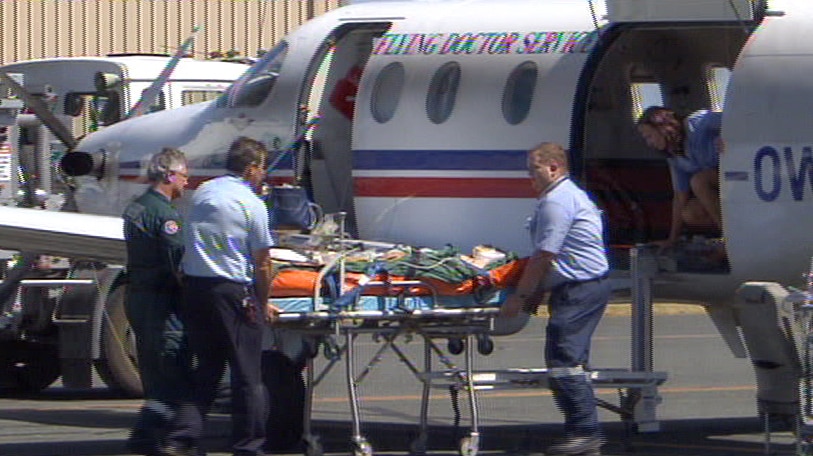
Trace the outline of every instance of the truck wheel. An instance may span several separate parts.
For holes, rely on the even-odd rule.
[[[33,343],[22,341],[11,341],[0,344],[0,391],[4,394],[22,394],[38,392],[52,384],[60,375],[60,366],[58,350],[55,345]]]
[[[97,372],[105,383],[111,388],[131,397],[143,397],[143,391],[136,360],[135,338],[125,313],[124,304],[125,289],[126,285],[118,285],[108,296],[106,302],[106,311],[101,323],[101,357],[96,363]]]

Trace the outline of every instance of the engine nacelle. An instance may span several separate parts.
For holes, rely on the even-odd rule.
[[[91,153],[79,151],[75,151],[65,154],[60,161],[60,169],[67,175],[76,177],[90,175],[100,179],[104,177],[106,167],[108,160],[108,153],[102,149],[102,151]]]

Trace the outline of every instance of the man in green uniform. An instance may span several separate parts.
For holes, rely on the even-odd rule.
[[[135,454],[151,455],[158,454],[158,447],[163,437],[162,430],[174,414],[174,409],[190,388],[190,360],[181,323],[176,314],[176,307],[180,299],[180,279],[179,266],[183,251],[180,215],[170,202],[181,196],[188,179],[187,163],[183,153],[175,149],[166,148],[152,157],[146,169],[150,187],[145,193],[128,205],[123,214],[125,239],[127,246],[127,271],[129,280],[125,304],[126,313],[136,337],[137,356],[145,400],[127,443],[127,448]]]

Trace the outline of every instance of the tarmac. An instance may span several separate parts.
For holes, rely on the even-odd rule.
[[[600,415],[607,441],[601,453],[607,456],[670,456],[797,455],[794,436],[786,422],[772,422],[768,441],[756,409],[754,372],[748,360],[733,358],[700,306],[678,304],[655,306],[654,369],[668,372],[668,380],[659,388],[660,404],[657,408],[658,432],[641,433],[621,420],[617,414],[601,408]],[[561,433],[561,417],[546,388],[537,388],[479,391],[476,452],[461,452],[461,444],[473,437],[469,406],[462,396],[455,408],[447,387],[432,388],[429,404],[429,419],[425,442],[418,439],[418,417],[420,402],[420,385],[400,360],[386,352],[360,383],[361,434],[372,447],[374,455],[406,455],[447,456],[506,455],[529,456],[542,455],[545,447]],[[34,396],[0,398],[0,456],[126,456],[124,441],[141,401],[121,398],[102,386],[90,391],[71,391],[56,385]],[[313,432],[318,437],[322,456],[359,455],[355,445],[342,363],[327,372],[315,389]],[[496,349],[490,356],[475,356],[476,370],[537,366],[541,360],[541,336],[545,319],[533,319],[522,332],[495,340]],[[623,367],[629,364],[630,331],[627,305],[613,305],[595,333],[592,357],[595,367]],[[210,419],[204,444],[210,456],[228,456],[229,416],[215,412]],[[373,358],[381,342],[365,338],[358,344],[359,359]],[[421,353],[422,344],[407,340],[400,345],[406,355],[414,357]],[[619,391],[601,388],[596,396],[612,404],[618,402]],[[316,456],[312,446],[276,454]],[[316,373],[328,364],[324,356],[318,356]],[[424,444],[425,452],[414,452],[416,442]]]

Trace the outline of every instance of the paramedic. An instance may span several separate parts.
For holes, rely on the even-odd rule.
[[[184,392],[189,390],[190,361],[181,324],[176,312],[181,296],[179,265],[183,251],[180,217],[170,201],[181,196],[188,179],[186,160],[182,152],[171,148],[165,148],[160,152],[152,156],[147,167],[147,176],[150,186],[143,194],[127,206],[123,214],[125,239],[127,248],[127,270],[129,283],[126,289],[125,311],[135,335],[138,361],[145,400],[127,442],[128,449],[137,454],[154,454],[161,440],[160,432],[171,418]]]
[[[584,191],[569,179],[567,153],[561,145],[545,142],[529,152],[527,162],[533,189],[539,195],[529,226],[533,252],[513,294],[503,304],[501,314],[507,317],[516,316],[520,310],[528,311],[540,302],[545,291],[550,291],[548,306],[550,318],[546,329],[545,360],[550,373],[549,382],[556,404],[565,417],[564,436],[545,451],[545,455],[599,454],[603,439],[598,421],[596,402],[586,371],[592,335],[604,312],[611,293],[610,283],[607,279],[608,267],[600,212]]]
[[[677,242],[684,225],[714,226],[721,231],[721,214],[718,177],[719,157],[722,150],[722,141],[720,137],[722,113],[705,110],[696,111],[683,120],[679,119],[671,109],[657,106],[653,106],[646,109],[637,122],[637,129],[649,146],[665,154],[670,167],[674,192],[670,232],[668,239],[660,243],[663,248],[671,247]]]
[[[202,435],[205,416],[213,400],[227,362],[231,370],[232,412],[232,451],[235,456],[262,456],[268,410],[267,396],[261,376],[262,339],[264,320],[275,322],[279,309],[268,303],[271,276],[267,250],[273,245],[266,207],[257,194],[265,178],[268,152],[263,143],[242,136],[232,143],[226,157],[226,175],[211,180],[199,187],[193,197],[184,232],[185,253],[182,262],[185,275],[181,316],[187,330],[190,348],[196,360],[191,401],[182,404],[160,453],[165,456],[194,455]]]

